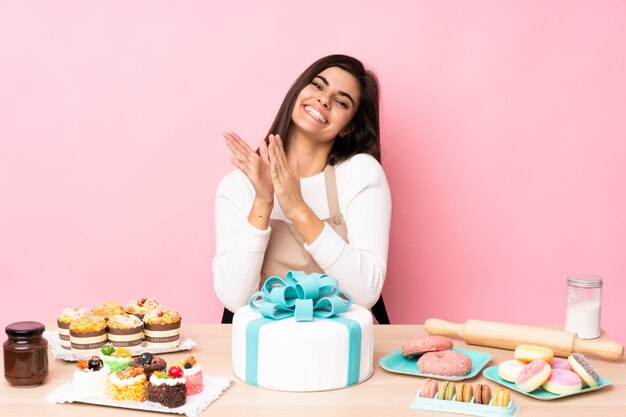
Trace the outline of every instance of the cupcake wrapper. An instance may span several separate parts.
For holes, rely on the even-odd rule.
[[[70,323],[66,323],[58,321],[57,322],[57,323],[59,334],[60,343],[63,349],[71,350],[70,333],[69,329]]]
[[[98,332],[90,332],[78,333],[70,330],[70,337],[71,349],[79,352],[83,352],[99,350],[103,344],[105,344],[107,337],[104,329]]]
[[[128,347],[140,345],[142,343],[144,335],[143,330],[143,326],[134,328],[124,329],[109,328],[107,336],[109,341],[116,347]]]
[[[175,347],[179,345],[180,331],[180,327],[181,321],[176,323],[166,324],[153,324],[145,323],[144,326],[145,341],[147,346]]]

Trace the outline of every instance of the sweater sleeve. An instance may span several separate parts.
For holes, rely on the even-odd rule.
[[[260,272],[271,232],[270,227],[266,230],[260,230],[249,224],[247,217],[254,199],[254,192],[247,180],[240,172],[234,171],[223,178],[218,185],[215,206],[216,252],[212,265],[214,278],[214,289],[219,299],[228,310],[233,311],[247,303],[249,295],[257,290],[260,280]]]
[[[370,308],[375,304],[381,293],[386,275],[391,213],[391,199],[389,187],[381,166],[372,156],[359,154],[350,160],[340,197],[341,207],[348,230],[348,244],[327,224],[318,238],[311,245],[305,245],[306,249],[326,273],[337,278],[341,288],[350,294],[355,304]]]

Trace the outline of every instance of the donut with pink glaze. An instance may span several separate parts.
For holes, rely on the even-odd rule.
[[[558,358],[553,358],[552,362],[550,364],[552,369],[562,369],[572,371],[571,367],[566,359]]]
[[[471,359],[466,355],[453,350],[443,350],[445,351],[430,352],[426,353],[417,361],[417,365],[420,371],[426,374],[445,376],[462,376],[466,375],[471,371],[472,365]]]
[[[534,360],[525,366],[515,381],[516,384],[519,389],[525,392],[530,392],[542,386],[549,378],[551,374],[551,367],[546,361],[539,359],[538,360]]]
[[[453,348],[453,342],[449,337],[434,335],[430,335],[425,337],[415,337],[404,341],[402,345],[402,354],[408,357],[419,356],[427,352],[450,350]]]
[[[543,384],[543,388],[547,391],[557,395],[571,394],[580,391],[582,388],[582,380],[576,373],[570,370],[562,369],[553,369],[548,380]]]

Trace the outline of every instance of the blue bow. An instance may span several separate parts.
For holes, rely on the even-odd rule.
[[[285,280],[276,276],[268,278],[265,282],[261,290],[253,294],[249,300],[249,305],[252,310],[269,319],[280,320],[293,316],[296,321],[312,321],[314,316],[318,317],[327,318],[347,311],[353,303],[349,294],[338,290],[338,283],[336,279],[325,274],[313,273],[308,275],[301,271],[288,271]]]

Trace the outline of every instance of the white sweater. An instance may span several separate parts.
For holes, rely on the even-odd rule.
[[[327,223],[319,236],[311,245],[303,245],[324,272],[338,279],[340,289],[349,293],[354,303],[369,309],[378,299],[382,290],[386,273],[391,211],[391,200],[389,187],[382,166],[368,154],[359,154],[335,166],[340,208],[346,222],[348,231],[348,245]],[[249,224],[247,220],[255,195],[252,185],[244,174],[237,170],[226,175],[220,182],[217,189],[215,213],[216,237],[216,253],[213,261],[214,287],[217,295],[226,308],[233,311],[246,304],[252,293],[258,290],[260,279],[260,272],[272,229],[260,230]],[[301,179],[301,189],[304,200],[321,220],[330,217],[323,172],[311,177]],[[276,200],[270,218],[288,221]]]

